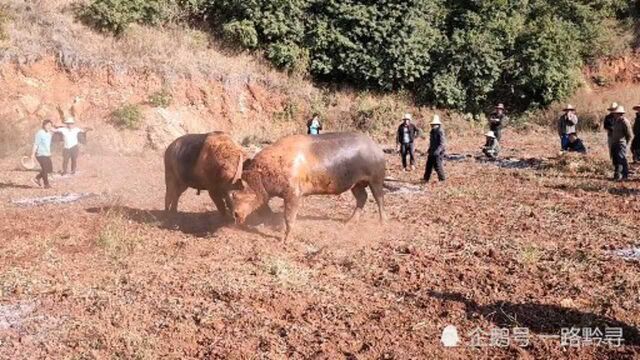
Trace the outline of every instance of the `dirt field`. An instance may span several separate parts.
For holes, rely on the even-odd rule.
[[[557,138],[544,132],[523,137],[507,130],[503,155],[526,160],[507,163],[483,163],[467,157],[445,163],[449,178],[445,184],[431,183],[418,192],[386,194],[389,222],[380,226],[371,198],[359,225],[342,224],[356,203],[351,195],[307,198],[302,208],[293,241],[281,243],[280,218],[268,219],[265,224],[240,229],[217,216],[207,195],[188,191],[179,205],[181,213],[172,225],[162,215],[164,190],[162,161],[159,153],[136,157],[111,157],[83,154],[77,176],[54,179],[53,190],[34,189],[28,182],[35,173],[15,170],[16,158],[0,161],[0,347],[0,358],[104,359],[211,358],[424,359],[512,358],[631,359],[640,357],[640,264],[612,255],[611,251],[639,246],[640,173],[627,183],[608,182],[610,175],[601,133],[585,138],[594,152],[585,160],[577,157],[557,158]],[[561,346],[561,328],[623,328],[623,346],[581,342],[579,346]],[[14,205],[11,200],[68,193],[96,194],[73,203],[30,207]],[[476,153],[484,139],[461,139],[451,135],[449,153]],[[419,171],[401,174],[397,156],[388,155],[389,176],[417,182],[426,158],[419,157]],[[446,325],[456,325],[460,340],[459,347],[445,348],[440,339]],[[490,345],[492,328],[510,331],[507,339]],[[282,212],[281,201],[272,201],[272,208]],[[516,337],[516,333],[528,329],[528,338]],[[485,346],[474,347],[477,333]],[[55,156],[54,168],[59,171],[59,155]]]

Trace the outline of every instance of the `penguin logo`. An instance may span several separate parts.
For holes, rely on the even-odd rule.
[[[456,347],[460,341],[456,327],[452,325],[447,325],[443,330],[441,338],[441,342],[443,343],[444,347]]]

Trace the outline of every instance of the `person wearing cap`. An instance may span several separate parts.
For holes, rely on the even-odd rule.
[[[75,174],[77,167],[77,160],[79,149],[78,145],[79,143],[78,135],[81,133],[91,130],[91,129],[84,130],[75,126],[75,120],[72,116],[64,120],[64,126],[58,126],[52,131],[62,134],[64,147],[63,148],[63,154],[62,175],[66,175],[68,171],[69,160],[71,160],[71,174]]]
[[[490,131],[485,134],[486,142],[482,150],[487,157],[491,159],[496,159],[500,150],[499,142],[497,140],[495,135],[493,131]]]
[[[499,104],[495,106],[494,112],[489,115],[489,123],[490,129],[494,134],[499,143],[501,139],[501,131],[503,126],[504,126],[508,119],[505,113],[505,109],[503,104],[499,102]]]
[[[583,154],[587,152],[587,150],[582,141],[577,135],[575,132],[573,132],[569,134],[568,142],[567,151],[572,152],[576,152],[581,153]]]
[[[633,126],[633,140],[631,144],[631,150],[634,163],[640,162],[640,105],[637,105],[632,108],[636,111],[636,115]]]
[[[322,124],[320,121],[320,118],[318,113],[313,113],[312,117],[307,123],[307,134],[312,135],[319,135],[321,130],[323,129]]]
[[[420,129],[413,124],[411,114],[407,113],[403,115],[403,120],[397,131],[397,141],[402,160],[402,164],[404,171],[414,170],[415,166],[415,150],[414,139],[420,135]],[[409,168],[407,162],[407,155],[410,159]]]
[[[618,102],[613,102],[607,110],[610,112],[604,117],[603,123],[603,127],[607,132],[607,136],[610,137],[611,135],[611,131],[613,123],[615,116],[613,112],[618,106]]]
[[[576,126],[578,122],[578,118],[575,112],[575,107],[568,105],[563,109],[564,113],[559,119],[558,122],[558,134],[560,138],[561,142],[561,147],[562,151],[566,151],[568,147],[569,139],[569,133],[576,133]]]
[[[439,181],[443,181],[446,179],[443,165],[446,141],[444,132],[442,128],[442,124],[439,115],[435,114],[430,124],[431,128],[430,135],[430,141],[428,151],[428,157],[423,180],[428,183],[434,168],[438,176]]]
[[[52,127],[52,120],[44,120],[42,124],[42,128],[36,133],[33,147],[31,157],[39,163],[41,170],[37,176],[31,181],[39,187],[50,188],[50,185],[48,175],[53,172],[51,157]]]
[[[618,181],[627,179],[629,174],[628,163],[626,158],[627,146],[632,139],[633,135],[630,123],[624,116],[625,110],[623,106],[618,106],[614,111],[615,117],[612,125],[611,136],[609,139],[609,144],[610,153],[614,168],[614,180]]]

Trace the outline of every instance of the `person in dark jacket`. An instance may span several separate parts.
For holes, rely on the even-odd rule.
[[[398,127],[397,134],[397,141],[402,160],[402,163],[404,171],[414,170],[415,166],[415,148],[414,144],[415,138],[420,135],[420,130],[411,122],[412,120],[411,114],[407,113],[403,115],[403,123]],[[407,162],[407,155],[410,159],[409,168]]]
[[[500,147],[495,135],[491,130],[485,134],[486,142],[482,149],[483,153],[490,159],[496,159],[500,150]]]
[[[626,110],[621,105],[613,112],[616,116],[612,128],[612,134],[609,140],[610,155],[614,166],[614,175],[613,179],[616,181],[627,180],[629,173],[628,164],[626,156],[628,144],[632,140],[633,134],[630,123],[624,116]]]
[[[318,113],[314,113],[311,118],[307,123],[307,134],[312,135],[319,135],[321,130],[323,129],[322,124],[320,121],[320,118]]]
[[[581,139],[576,136],[578,135],[574,132],[569,134],[567,151],[572,152],[585,153],[588,151],[587,150],[583,143]]]
[[[425,172],[423,178],[424,182],[429,182],[432,173],[434,169],[437,173],[439,181],[444,181],[446,177],[443,166],[446,141],[439,115],[434,115],[432,122],[431,121],[430,142],[428,152],[428,157]]]
[[[633,158],[634,163],[640,162],[640,105],[637,105],[632,108],[636,111],[636,114],[633,126],[633,139],[631,145],[631,150]]]
[[[501,131],[508,119],[505,113],[504,105],[500,102],[495,108],[494,112],[489,115],[489,123],[490,129],[494,134],[498,142],[502,141],[501,140]]]
[[[610,137],[613,124],[615,118],[615,114],[612,112],[615,111],[618,106],[617,102],[613,102],[607,110],[610,112],[604,117],[603,123],[603,127],[607,132],[607,136]]]
[[[578,118],[575,112],[576,108],[571,105],[568,105],[563,109],[564,113],[558,120],[558,134],[560,138],[561,144],[561,150],[566,151],[568,147],[569,135],[571,133],[576,133],[576,127],[578,122]]]

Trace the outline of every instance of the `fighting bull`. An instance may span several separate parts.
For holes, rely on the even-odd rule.
[[[295,221],[301,198],[308,195],[331,194],[340,194],[350,189],[356,199],[356,206],[349,220],[354,221],[358,219],[367,199],[366,187],[369,187],[377,203],[381,222],[385,219],[383,186],[385,175],[385,163],[383,151],[367,136],[357,133],[329,133],[316,136],[294,135],[283,138],[274,144],[262,150],[242,171],[242,190],[230,191],[236,223],[243,224],[248,215],[258,209],[266,207],[271,196],[284,199],[286,228],[284,238],[288,239]]]
[[[168,146],[164,156],[166,192],[165,197],[165,211],[176,213],[179,199],[183,192],[188,188],[195,188],[199,194],[201,190],[207,190],[219,213],[223,215],[227,215],[227,209],[232,210],[229,192],[234,188],[234,184],[238,184],[242,173],[243,162],[246,157],[241,147],[236,144],[228,135],[222,132],[214,132],[205,134],[189,134],[178,138]]]

